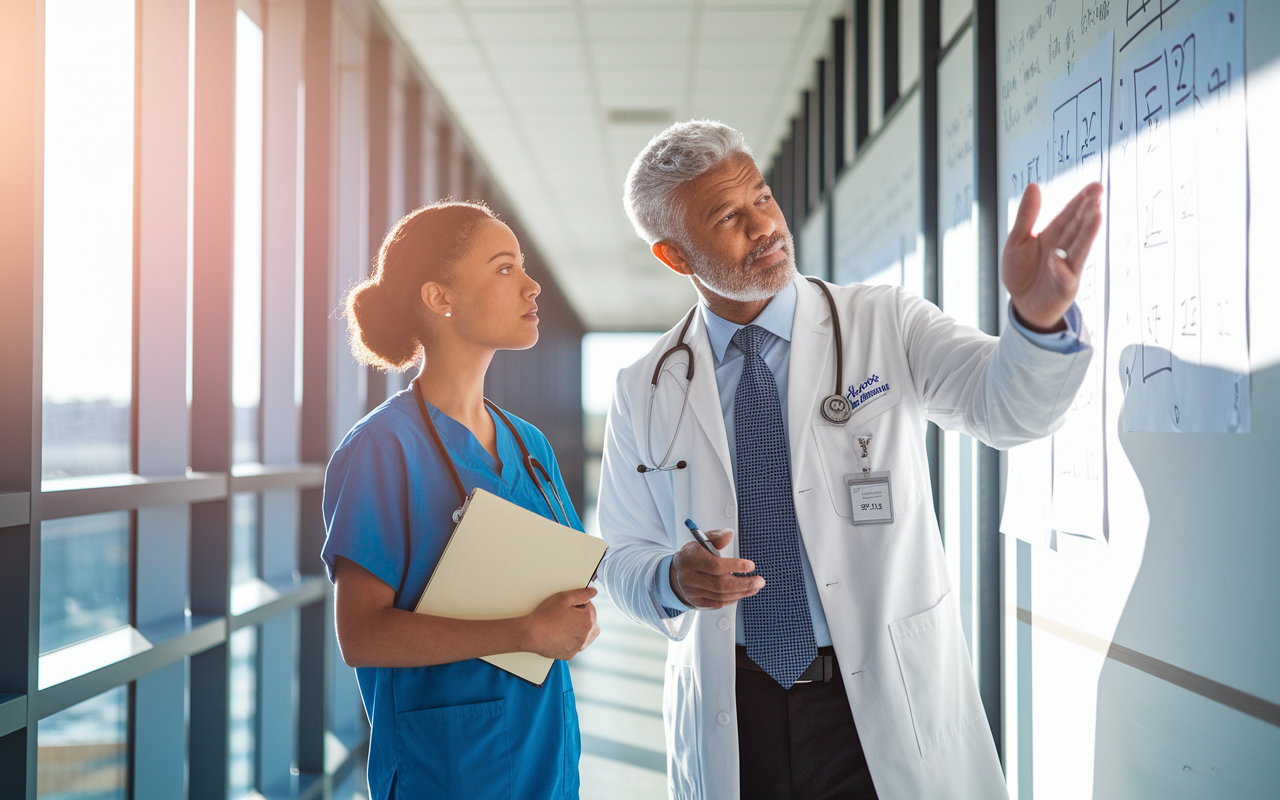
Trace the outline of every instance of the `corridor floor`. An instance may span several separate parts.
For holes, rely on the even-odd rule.
[[[666,797],[666,758],[662,719],[663,672],[666,653],[666,638],[629,620],[607,597],[601,595],[596,602],[601,633],[593,645],[570,662],[582,738],[581,777],[581,800],[649,800]]]

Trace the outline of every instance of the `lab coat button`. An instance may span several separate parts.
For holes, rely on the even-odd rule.
[[[730,715],[726,712],[720,712],[717,717],[718,723],[722,726],[726,726],[730,724],[731,720]]]
[[[735,505],[730,504],[725,507],[725,516],[730,519],[734,518],[736,511]]]
[[[729,620],[725,617],[721,617],[718,621],[718,627],[723,631],[728,631],[730,627]]]

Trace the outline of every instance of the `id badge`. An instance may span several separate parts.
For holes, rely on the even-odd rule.
[[[894,519],[891,494],[889,471],[878,471],[851,474],[844,477],[851,496],[853,525],[892,523]]]

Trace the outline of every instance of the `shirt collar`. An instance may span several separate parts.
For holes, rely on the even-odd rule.
[[[774,296],[769,303],[751,323],[786,341],[790,341],[797,300],[797,289],[793,281]],[[717,366],[724,360],[726,350],[736,332],[743,326],[724,319],[713,312],[703,303],[701,309],[709,340]]]

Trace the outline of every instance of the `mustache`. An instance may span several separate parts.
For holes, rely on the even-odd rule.
[[[752,268],[756,260],[762,256],[781,241],[783,242],[782,251],[790,254],[789,236],[783,233],[777,233],[767,241],[753,249],[746,257],[743,263],[744,269],[748,270]]]

